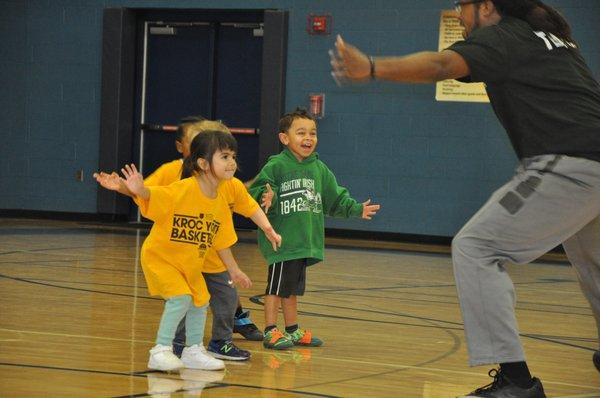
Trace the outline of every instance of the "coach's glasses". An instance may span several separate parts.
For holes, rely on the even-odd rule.
[[[486,0],[458,0],[454,2],[454,8],[457,13],[460,13],[463,5],[479,3],[484,1]]]

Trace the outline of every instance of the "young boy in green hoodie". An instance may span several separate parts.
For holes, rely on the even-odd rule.
[[[286,114],[279,120],[279,139],[286,148],[277,155],[271,156],[250,187],[250,194],[262,204],[272,225],[283,236],[282,245],[276,252],[262,233],[258,232],[259,249],[269,264],[264,310],[265,314],[265,332],[263,342],[264,348],[277,349],[286,349],[295,345],[310,346],[320,346],[323,342],[311,334],[309,330],[299,329],[297,317],[297,296],[302,296],[305,290],[306,268],[323,260],[324,244],[324,216],[371,218],[381,206],[370,204],[370,200],[360,203],[350,197],[348,190],[338,185],[335,177],[314,151],[317,143],[317,131],[315,119],[304,110],[298,108],[293,112]],[[281,305],[286,328],[282,334],[276,327],[278,310]]]

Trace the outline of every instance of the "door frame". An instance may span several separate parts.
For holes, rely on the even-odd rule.
[[[141,98],[136,98],[141,90],[136,90],[136,58],[144,52],[136,50],[138,24],[143,22],[146,30],[149,23],[156,20],[156,9],[105,8],[103,18],[102,73],[101,112],[99,146],[99,170],[108,172],[117,171],[125,164],[140,161],[140,153],[133,153],[133,143],[143,116],[144,108],[142,103],[140,120],[136,120],[136,106]],[[280,147],[276,132],[279,119],[285,108],[285,89],[287,54],[288,12],[283,10],[260,10],[262,14],[264,31],[262,61],[261,105],[259,131],[264,133],[259,135],[259,165],[263,164],[270,155],[279,152]],[[130,199],[115,192],[98,187],[97,196],[97,213],[118,216],[125,216],[129,214]],[[196,9],[183,11],[191,19],[204,19],[205,14],[238,16],[244,13],[256,13],[258,10],[215,10]],[[145,47],[147,35],[147,30],[143,41]]]

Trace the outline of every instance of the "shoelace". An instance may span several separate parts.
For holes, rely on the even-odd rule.
[[[494,379],[491,383],[476,390],[475,393],[487,392],[495,391],[504,385],[504,378],[501,372],[497,369],[491,369],[487,374]]]

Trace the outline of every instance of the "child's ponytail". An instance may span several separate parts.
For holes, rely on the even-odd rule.
[[[181,178],[182,179],[190,177],[194,175],[199,171],[199,167],[198,166],[197,161],[191,160],[192,156],[187,156],[183,161],[182,169]]]

